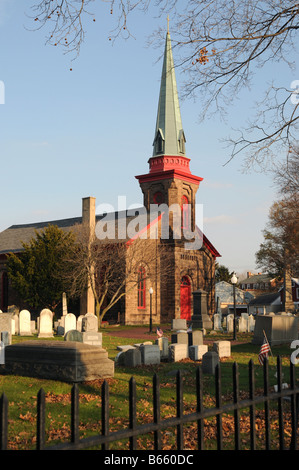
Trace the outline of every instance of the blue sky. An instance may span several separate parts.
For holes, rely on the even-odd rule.
[[[25,27],[31,24],[18,0],[0,0],[0,79],[5,85],[5,105],[0,105],[1,205],[0,231],[14,224],[53,220],[81,215],[82,197],[95,196],[98,204],[110,202],[117,210],[118,196],[126,196],[128,206],[142,203],[142,194],[135,176],[148,172],[148,160],[151,155],[157,108],[162,63],[158,59],[162,51],[146,46],[151,31],[166,24],[166,18],[155,18],[141,14],[132,16],[131,27],[136,39],[120,40],[113,44],[108,39],[112,19],[109,14],[104,17],[106,25],[99,18],[103,10],[109,12],[107,5],[99,4],[97,22],[87,21],[87,34],[78,59],[74,61],[60,49],[45,45],[45,31],[29,32]],[[222,255],[219,262],[240,273],[255,271],[255,254],[262,240],[262,231],[266,224],[269,208],[276,196],[270,175],[262,173],[242,174],[242,159],[236,159],[224,166],[229,157],[229,152],[221,142],[245,117],[254,100],[250,92],[245,92],[229,111],[226,123],[216,117],[200,124],[198,120],[200,101],[181,101],[182,119],[187,141],[186,150],[192,173],[204,178],[197,193],[197,204],[203,204],[204,232]],[[297,76],[286,75],[286,87]],[[179,92],[183,80],[178,72],[177,79]]]

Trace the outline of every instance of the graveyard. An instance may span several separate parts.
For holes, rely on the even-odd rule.
[[[154,374],[160,378],[161,419],[166,419],[176,415],[176,379],[179,370],[183,383],[183,413],[190,413],[196,409],[196,371],[200,365],[203,373],[203,405],[208,408],[215,406],[215,366],[220,363],[221,369],[222,397],[224,403],[232,399],[232,366],[238,363],[240,396],[244,398],[249,394],[248,361],[254,362],[256,394],[263,390],[263,369],[258,360],[260,344],[253,329],[244,327],[241,322],[237,332],[237,340],[233,340],[232,327],[218,328],[215,322],[213,328],[189,328],[181,320],[160,326],[163,332],[162,337],[158,338],[155,325],[151,330],[143,326],[107,325],[99,329],[96,320],[90,315],[75,319],[70,315],[49,326],[49,312],[45,311],[36,325],[31,321],[27,311],[18,316],[19,323],[3,332],[5,314],[1,314],[1,338],[8,343],[4,350],[8,367],[6,371],[2,368],[0,376],[0,389],[9,401],[9,417],[8,450],[34,449],[36,444],[36,406],[39,389],[44,389],[46,400],[46,433],[48,445],[70,439],[71,431],[70,413],[71,403],[71,390],[74,383],[78,383],[80,399],[79,425],[80,437],[90,436],[99,432],[102,398],[101,392],[104,381],[109,384],[109,418],[110,432],[123,429],[129,423],[129,383],[133,376],[136,382],[137,397],[136,404],[138,423],[151,422],[153,418],[152,390]],[[292,351],[290,341],[282,339],[281,343],[274,340],[269,357],[269,373],[270,389],[274,390],[277,383],[276,365],[278,355],[282,360],[283,383],[290,384],[289,364]],[[233,414],[223,415],[224,439],[227,450],[233,448]],[[196,448],[197,429],[195,424],[184,425],[184,440],[186,450]],[[216,445],[215,418],[206,421],[205,426],[207,434],[205,445],[206,449],[214,449]],[[175,450],[176,428],[165,430],[162,434],[162,445],[164,450]],[[249,444],[248,430],[250,418],[247,410],[240,421],[242,441],[245,449]],[[264,435],[263,410],[257,409],[257,424],[258,444],[262,449],[265,439]],[[137,438],[138,450],[153,450],[153,435],[147,435]],[[286,439],[290,439],[290,407],[287,403],[284,410]],[[278,411],[275,406],[270,411],[273,424],[273,440],[277,434]],[[129,449],[127,440],[110,444],[112,449]],[[91,355],[97,365],[90,364]],[[82,372],[81,363],[87,364]],[[85,362],[84,353],[89,358]]]

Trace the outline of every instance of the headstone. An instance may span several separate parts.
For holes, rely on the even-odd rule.
[[[230,357],[231,355],[231,345],[230,341],[217,341],[213,343],[213,350],[218,354],[219,358],[226,357]]]
[[[35,377],[45,379],[57,380],[71,383],[84,382],[106,378],[113,377],[114,373],[114,362],[108,358],[108,354],[104,349],[74,341],[60,341],[34,340],[16,343],[5,348],[5,364],[0,366],[0,373]]]
[[[141,356],[141,360],[142,364],[159,364],[160,362],[160,349],[158,345],[142,345],[140,348]]]
[[[124,365],[124,361],[125,353],[127,351],[122,351],[118,353],[115,358],[115,364],[118,365]]]
[[[85,332],[89,331],[90,332],[98,332],[98,319],[96,315],[89,313],[87,313],[82,319],[82,331]]]
[[[65,331],[63,326],[59,325],[57,327],[57,336],[64,336]]]
[[[188,336],[187,332],[176,332],[171,335],[171,343],[188,344]]]
[[[255,327],[255,319],[253,315],[249,315],[248,318],[248,330],[249,332],[253,332]]]
[[[214,351],[209,351],[203,355],[202,358],[202,369],[203,373],[215,375],[216,367],[219,363],[219,355]]]
[[[65,315],[64,320],[64,328],[65,334],[70,330],[75,330],[76,328],[76,317],[73,313],[69,313]]]
[[[102,347],[102,333],[100,332],[89,331],[85,332],[80,332],[82,335],[83,339],[83,343],[92,345],[100,347]]]
[[[13,318],[11,314],[7,313],[1,313],[0,316],[0,332],[2,331],[6,331],[9,333],[10,337],[10,342],[13,329]]]
[[[221,326],[222,318],[221,314],[216,313],[216,315],[215,313],[213,317],[214,325],[214,330],[219,331],[223,330],[222,329],[222,324]]]
[[[202,345],[203,343],[203,331],[199,330],[192,330],[192,331],[187,333],[188,337],[188,344],[189,346],[196,345]]]
[[[13,317],[15,325],[15,334],[18,335],[19,335],[19,316],[18,314],[14,314]]]
[[[125,351],[129,349],[135,349],[135,347],[131,345],[118,345],[117,348],[117,350],[121,351]]]
[[[240,333],[244,332],[242,333],[248,332],[248,315],[247,318],[243,316],[242,316],[238,318],[238,330]]]
[[[5,363],[5,345],[1,340],[0,342],[0,365],[6,364]]]
[[[172,362],[177,362],[184,359],[188,358],[189,354],[188,353],[188,344],[181,344],[178,343],[174,344],[170,344],[169,349],[169,361]]]
[[[123,363],[125,367],[135,367],[141,364],[142,363],[142,359],[141,350],[138,348],[134,349],[128,349],[128,350],[124,352]]]
[[[155,342],[159,347],[161,360],[167,360],[168,358],[168,351],[169,343],[168,338],[164,337],[160,337],[162,338],[158,338]]]
[[[226,321],[226,329],[228,333],[233,332],[234,328],[234,316],[233,314],[229,314],[228,316],[227,314]]]
[[[267,315],[257,315],[256,317],[254,333],[252,344],[262,344],[264,339],[264,331],[270,346],[280,344],[293,342],[291,341],[298,339],[298,317],[294,316],[269,314]]]
[[[189,346],[189,358],[194,361],[202,360],[202,356],[207,352],[208,352],[208,347],[209,346],[201,344],[203,345],[195,345]]]
[[[173,319],[171,325],[171,329],[174,330],[186,330],[187,328],[187,324],[186,319]]]
[[[198,328],[212,329],[213,325],[211,320],[208,314],[207,305],[207,297],[208,293],[200,289],[193,293],[193,315],[191,319],[193,327]]]
[[[83,342],[83,337],[81,332],[79,332],[75,329],[71,330],[68,330],[64,336],[64,340],[67,341]]]
[[[38,325],[38,338],[44,338],[53,337],[53,313],[48,309],[43,309],[40,313]]]
[[[84,315],[79,315],[79,317],[77,319],[77,323],[76,328],[78,331],[82,331],[82,320],[84,317]]]
[[[31,326],[31,315],[29,311],[27,310],[21,310],[21,312],[19,314],[19,335],[22,336],[30,336],[32,335]]]
[[[1,331],[1,338],[0,338],[2,343],[3,343],[4,346],[9,346],[7,345],[11,344],[11,336],[8,331]]]

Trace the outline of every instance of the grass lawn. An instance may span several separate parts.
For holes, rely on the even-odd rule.
[[[176,416],[176,370],[181,369],[183,377],[183,392],[184,412],[188,414],[196,410],[196,401],[195,386],[196,370],[200,362],[194,362],[188,359],[177,363],[162,363],[154,366],[141,366],[131,369],[120,366],[116,367],[114,377],[106,381],[109,383],[110,431],[122,429],[127,426],[129,413],[129,381],[132,376],[136,379],[138,423],[152,422],[152,385],[153,375],[157,373],[160,380],[161,410],[161,419]],[[49,444],[63,440],[68,440],[70,436],[70,395],[72,385],[58,381],[44,380],[27,377],[0,375],[0,394],[5,393],[9,402],[9,449],[31,449],[35,448],[36,418],[36,405],[38,392],[42,387],[46,394],[46,419],[47,439]],[[239,366],[240,398],[248,397],[248,363],[252,359],[255,365],[256,394],[263,394],[263,379],[262,368],[258,362],[259,346],[251,344],[252,334],[238,334],[238,344],[231,344],[232,356],[221,360],[222,398],[224,402],[232,402],[232,366],[235,361]],[[100,432],[101,408],[101,390],[102,380],[79,384],[80,402],[80,437],[84,437]],[[114,359],[118,352],[117,346],[121,344],[133,344],[145,341],[130,337],[131,327],[121,327],[115,328],[103,328],[103,346],[108,352],[109,358]],[[276,382],[276,358],[279,354],[283,360],[283,382],[289,383],[289,367],[292,350],[289,345],[272,347],[273,357],[269,357],[269,376],[271,388]],[[213,376],[203,375],[204,407],[215,407],[215,385]],[[224,441],[227,448],[233,448],[233,416],[223,416]],[[207,449],[215,448],[215,417],[205,422],[205,445]],[[196,450],[196,428],[195,423],[184,427],[185,448]],[[249,434],[249,410],[245,410],[240,421],[243,448],[248,448]],[[256,427],[258,446],[264,448],[263,409],[257,408],[256,415],[257,419]],[[162,432],[163,450],[175,450],[175,429],[168,429]],[[211,348],[213,341],[231,339],[230,335],[222,334],[212,335],[208,332],[203,341]],[[139,449],[153,449],[152,436],[139,436],[138,443]],[[277,411],[275,406],[272,411],[273,431],[273,447],[276,448]],[[112,449],[128,449],[128,442],[110,444]],[[35,338],[13,336],[13,343]],[[128,336],[116,337],[114,331],[128,331]],[[286,422],[285,429],[286,439],[289,439],[289,426]],[[162,325],[165,336],[170,336],[170,331]],[[154,343],[156,333],[147,335]],[[285,417],[288,417],[288,405],[285,405]],[[53,341],[64,340],[60,337],[54,337]]]

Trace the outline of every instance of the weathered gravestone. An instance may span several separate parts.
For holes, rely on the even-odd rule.
[[[83,337],[82,332],[80,332],[75,329],[67,331],[65,335],[64,336],[64,340],[66,341],[83,342]]]
[[[136,349],[129,349],[123,353],[123,363],[125,367],[135,367],[141,364],[142,363],[141,350],[138,348],[134,348]]]
[[[98,332],[98,319],[96,315],[89,313],[87,313],[82,319],[82,331],[85,332],[89,331],[90,332]]]
[[[187,324],[186,319],[173,319],[171,323],[171,329],[174,330],[186,330],[187,328]]]
[[[213,343],[213,350],[218,354],[219,358],[226,357],[230,357],[231,355],[231,345],[230,341],[217,341]]]
[[[82,334],[83,339],[83,343],[88,344],[94,345],[95,346],[102,347],[102,334],[101,332],[87,331],[83,331]]]
[[[159,364],[160,362],[160,349],[158,345],[141,345],[139,349],[140,349],[141,355],[141,360],[142,364]]]
[[[18,375],[63,381],[72,383],[75,382],[84,382],[94,380],[101,378],[113,377],[114,373],[114,362],[108,358],[108,354],[104,349],[74,341],[49,341],[45,340],[41,341],[27,341],[7,346],[5,349],[5,364],[0,366],[0,373],[6,373],[12,375]]]
[[[40,338],[44,338],[53,337],[53,313],[48,309],[43,309],[40,313],[39,319],[38,332],[38,337]]]
[[[189,346],[196,345],[202,345],[203,343],[203,331],[199,330],[193,330],[187,333],[188,337],[188,344]]]
[[[189,346],[189,358],[194,361],[197,361],[202,360],[203,355],[208,352],[208,347],[209,346],[201,344],[203,345],[195,345]]]
[[[298,339],[298,317],[293,315],[281,314],[273,314],[261,315],[257,315],[256,317],[254,333],[252,344],[262,344],[264,339],[264,332],[270,345],[270,346],[278,344],[288,343],[294,340]]]
[[[181,344],[188,344],[188,336],[187,332],[177,332],[172,334],[171,335],[171,342],[172,344],[176,343]]]
[[[9,346],[7,345],[11,344],[11,335],[6,331],[2,331],[0,337],[0,339],[4,346]]]
[[[30,336],[32,335],[31,328],[31,315],[29,311],[27,310],[21,310],[21,312],[19,314],[19,335],[22,336]]]
[[[13,324],[13,318],[11,314],[7,313],[1,313],[0,316],[0,332],[3,331],[7,331],[9,335],[10,339],[10,343],[11,342],[11,338],[14,325]]]
[[[158,338],[155,342],[159,347],[161,360],[167,360],[168,358],[168,351],[169,343],[168,338],[164,337],[160,337],[162,338]]]
[[[79,331],[82,331],[82,319],[84,318],[84,314],[83,316],[82,314],[78,316],[77,321],[76,329]]]
[[[178,343],[174,344],[170,344],[169,349],[169,361],[172,362],[177,362],[184,359],[188,358],[189,354],[188,353],[188,344],[181,344]]]
[[[219,363],[219,355],[214,351],[209,351],[202,356],[202,369],[203,373],[215,375],[216,367]]]

